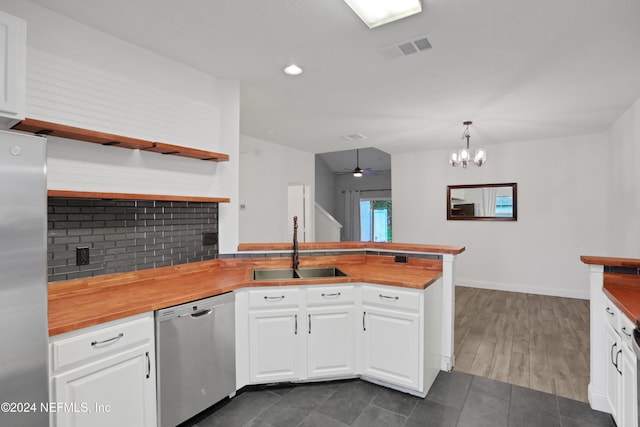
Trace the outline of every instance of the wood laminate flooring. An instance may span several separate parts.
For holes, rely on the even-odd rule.
[[[481,289],[457,286],[455,292],[455,370],[521,386],[584,402],[588,402],[587,391],[589,380],[589,301],[585,300]]]

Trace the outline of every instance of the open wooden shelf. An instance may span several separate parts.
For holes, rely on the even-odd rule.
[[[213,202],[222,203],[229,203],[231,199],[227,198],[199,197],[195,196],[168,195],[148,194],[118,193],[94,192],[68,191],[66,190],[48,190],[48,196],[51,197],[76,198],[95,199],[129,200],[151,200],[172,201],[205,202],[209,203]]]
[[[152,147],[143,149],[147,151],[159,153],[166,155],[175,155],[185,157],[218,162],[223,161],[228,161],[230,157],[226,154],[218,153],[172,145],[164,143],[155,142]]]
[[[225,154],[167,144],[159,142],[154,142],[117,135],[91,130],[27,118],[12,127],[12,129],[29,132],[40,135],[47,135],[110,146],[132,149],[137,149],[169,155],[173,155],[209,161],[221,162],[229,160],[229,156]]]
[[[100,144],[103,145],[114,146],[131,149],[144,149],[153,147],[153,143],[148,141],[142,140],[116,135],[69,126],[46,122],[27,118],[13,126],[12,129],[30,132],[40,135],[48,135]]]

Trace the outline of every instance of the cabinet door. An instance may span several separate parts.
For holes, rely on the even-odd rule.
[[[618,425],[622,427],[638,427],[638,411],[637,378],[637,361],[634,351],[628,348],[626,344],[623,344],[621,356],[619,360],[621,367],[622,374],[621,379],[621,398],[620,413],[618,417],[619,422]]]
[[[363,306],[363,375],[415,389],[419,389],[420,367],[420,338],[419,315],[365,306]]]
[[[307,369],[307,376],[311,378],[326,377],[354,374],[355,350],[354,309],[352,305],[337,307],[330,306],[307,308],[307,352],[308,356]]]
[[[154,356],[150,345],[123,352],[53,377],[53,402],[66,402],[58,406],[49,408],[57,427],[98,427],[129,426],[156,427],[155,378],[152,360]]]
[[[25,80],[26,48],[26,23],[20,19],[0,12],[0,115],[12,119],[20,120],[24,118],[24,95],[25,91],[24,84]]]
[[[302,334],[298,308],[277,310],[253,311],[249,313],[249,343],[250,365],[250,382],[264,382],[298,379],[301,372],[300,363],[301,353],[305,350],[300,348],[300,338]]]
[[[619,353],[620,347],[620,338],[611,325],[607,322],[606,326],[607,348],[606,384],[607,390],[607,398],[611,411],[611,415],[618,424],[618,419],[619,399],[621,383],[621,375],[619,371],[619,363],[620,357]]]

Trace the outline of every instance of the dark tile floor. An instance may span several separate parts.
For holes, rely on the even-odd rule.
[[[460,372],[440,372],[426,398],[422,399],[359,380],[305,384],[247,390],[211,412],[184,424],[184,427],[340,427],[346,426],[367,427],[487,426],[578,427],[615,426],[610,415],[591,410],[587,404],[546,393]]]

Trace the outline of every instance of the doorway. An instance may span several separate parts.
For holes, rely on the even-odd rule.
[[[285,241],[291,241],[293,234],[293,217],[297,216],[298,229],[297,238],[299,242],[314,241],[313,231],[313,227],[308,227],[308,224],[314,224],[311,215],[311,207],[310,186],[305,184],[288,183],[288,201],[287,236],[285,236]]]
[[[364,199],[360,198],[360,227],[361,241],[380,242],[392,242],[392,202],[390,198],[376,199]]]

